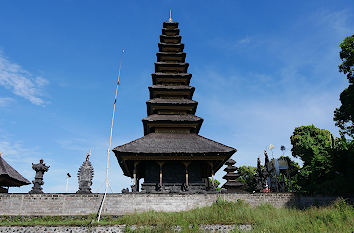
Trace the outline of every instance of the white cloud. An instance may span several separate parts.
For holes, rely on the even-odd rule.
[[[32,103],[36,105],[44,105],[46,102],[42,98],[42,92],[41,88],[48,84],[48,80],[41,77],[35,77],[29,72],[25,70],[19,65],[10,61],[6,58],[0,53],[0,85],[9,90],[16,95],[20,96],[28,100]]]
[[[0,100],[0,107],[4,107],[9,105],[10,103],[14,102],[14,99],[9,97],[1,97]]]

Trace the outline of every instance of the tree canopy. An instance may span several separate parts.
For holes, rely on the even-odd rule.
[[[341,130],[341,132],[353,138],[354,134],[354,73],[354,35],[345,38],[343,42],[340,45],[341,50],[340,53],[340,58],[342,62],[339,66],[339,71],[346,74],[349,82],[349,86],[345,89],[343,91],[340,95],[341,106],[335,110],[334,115],[334,119],[335,123]]]
[[[301,159],[304,163],[300,171],[295,178],[297,187],[296,191],[308,193],[337,194],[348,194],[352,193],[354,188],[351,180],[354,175],[353,169],[354,165],[354,141],[347,140],[344,136],[334,139],[331,133],[327,130],[317,128],[313,125],[309,126],[303,126],[295,128],[294,132],[290,139],[293,146],[292,151],[292,155]]]

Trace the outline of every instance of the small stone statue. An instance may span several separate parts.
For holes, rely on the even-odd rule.
[[[90,161],[89,160],[90,153],[87,153],[86,158],[86,159],[81,166],[78,171],[78,176],[79,190],[75,193],[84,194],[91,193],[92,178],[93,178],[94,172],[93,168]]]
[[[123,188],[122,191],[123,194],[128,193],[129,193],[129,189],[127,188]]]
[[[33,164],[32,162],[32,169],[35,170],[36,173],[35,178],[32,182],[33,184],[32,190],[28,192],[31,194],[39,194],[43,193],[42,188],[41,186],[44,184],[43,180],[43,176],[45,172],[47,172],[50,166],[46,166],[43,160],[44,159],[40,159],[40,163],[36,164]]]
[[[161,187],[160,183],[157,183],[155,189],[157,192],[161,192],[162,190],[162,185]]]
[[[188,192],[189,190],[189,186],[185,183],[183,183],[181,189],[183,192]]]

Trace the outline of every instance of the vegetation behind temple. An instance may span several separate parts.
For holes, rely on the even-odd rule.
[[[354,210],[352,206],[345,203],[344,199],[339,199],[329,207],[312,207],[308,209],[302,210],[290,208],[283,208],[277,209],[268,204],[264,204],[254,208],[241,201],[233,202],[218,201],[211,206],[182,212],[173,212],[169,213],[149,211],[149,212],[120,216],[104,216],[101,220],[99,224],[95,223],[95,215],[75,217],[8,217],[4,216],[0,217],[0,226],[21,226],[44,225],[55,226],[60,225],[83,226],[108,225],[118,225],[125,224],[129,226],[133,225],[144,226],[155,226],[156,228],[152,230],[148,228],[140,231],[145,232],[171,232],[171,227],[178,226],[182,226],[182,232],[199,232],[198,227],[202,224],[223,224],[227,225],[234,224],[238,225],[245,224],[251,224],[253,229],[251,232],[352,232],[354,223]],[[188,227],[192,225],[192,230]]]
[[[345,38],[340,45],[341,50],[340,55],[342,62],[339,66],[339,71],[345,73],[349,82],[349,86],[340,95],[341,106],[335,110],[334,115],[335,124],[340,128],[340,138],[335,138],[328,130],[316,128],[315,125],[296,127],[290,139],[292,146],[292,155],[297,158],[303,160],[303,167],[292,161],[289,157],[285,157],[288,161],[291,179],[287,185],[292,187],[292,191],[311,194],[345,194],[352,195],[354,192],[354,186],[352,180],[354,176],[354,143],[353,139],[354,133],[353,121],[354,115],[354,35]],[[256,171],[256,167],[242,166],[238,169],[242,175],[239,179],[244,185],[245,190],[252,192],[256,189],[257,184],[255,175]]]

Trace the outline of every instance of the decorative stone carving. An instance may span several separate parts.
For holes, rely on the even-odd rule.
[[[94,171],[90,161],[89,162],[89,158],[90,154],[88,153],[86,157],[86,159],[81,166],[78,171],[78,176],[79,190],[75,193],[83,194],[92,193],[91,190],[92,181],[94,173]]]
[[[44,159],[40,159],[40,163],[36,164],[33,164],[32,162],[32,169],[35,170],[36,173],[35,178],[32,182],[34,184],[31,191],[29,191],[29,193],[34,194],[39,194],[43,193],[42,188],[41,186],[44,184],[43,180],[43,176],[45,172],[47,172],[50,166],[46,166],[43,160]]]

